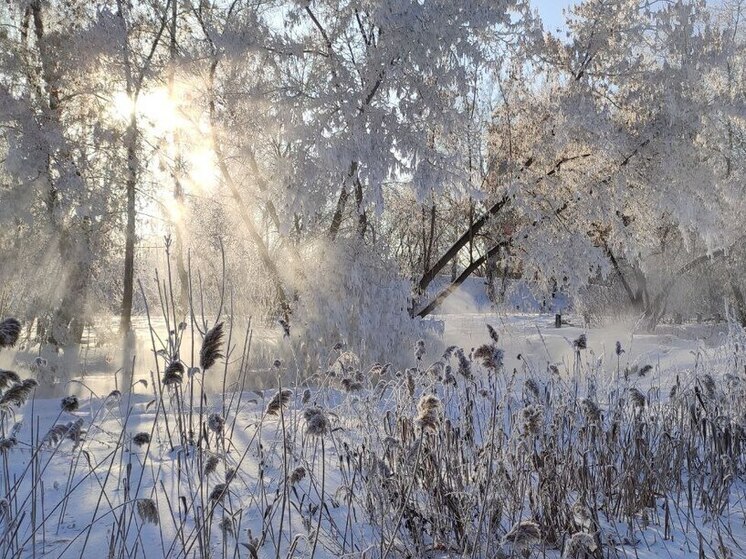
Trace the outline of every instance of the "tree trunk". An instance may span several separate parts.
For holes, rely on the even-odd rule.
[[[136,237],[136,187],[138,166],[136,146],[137,132],[137,125],[136,116],[133,110],[126,135],[127,153],[126,200],[127,216],[125,234],[124,272],[123,283],[123,295],[121,313],[120,332],[125,333],[130,332],[133,301],[134,283],[134,252]]]
[[[489,220],[503,208],[508,201],[508,197],[503,197],[489,208],[487,212],[471,224],[469,228],[423,276],[418,283],[418,289],[420,293],[424,293],[431,282],[437,275],[458,253]]]
[[[367,227],[367,213],[364,208],[363,197],[363,188],[359,177],[355,177],[355,187],[356,203],[358,215],[358,220],[357,233],[358,237],[362,239],[364,237]]]
[[[60,254],[63,262],[73,262],[77,264],[71,267],[68,274],[63,297],[54,314],[48,341],[59,348],[65,348],[69,352],[71,347],[79,345],[81,341],[86,322],[86,304],[90,275],[90,252],[87,240],[88,236],[86,232],[77,232],[73,234],[66,232],[61,235],[59,243]]]
[[[742,291],[736,280],[733,277],[730,282],[730,286],[734,296],[735,304],[739,322],[742,327],[746,328],[746,302]]]
[[[214,84],[214,78],[219,59],[215,58],[210,66],[209,80],[210,96],[208,104],[213,148],[221,174],[234,200],[240,216],[258,252],[259,257],[268,273],[276,291],[283,319],[289,324],[290,320],[291,308],[277,267],[270,255],[269,250],[244,202],[239,189],[232,176],[225,160],[217,135]]]
[[[174,230],[176,265],[176,269],[179,282],[179,294],[177,303],[180,314],[185,314],[188,310],[189,305],[188,294],[188,275],[185,264],[184,253],[183,233],[181,220],[172,216],[172,223]],[[169,51],[169,66],[168,85],[169,97],[173,97],[176,66],[178,2],[171,0],[171,21]],[[174,182],[174,201],[178,209],[182,208],[185,202],[183,189],[176,169],[173,174]],[[173,141],[177,162],[180,156],[179,134],[177,129],[173,131]]]
[[[502,248],[509,245],[511,241],[506,240],[493,247],[484,255],[480,257],[473,262],[449,285],[444,289],[429,303],[419,311],[415,313],[417,317],[423,318],[439,308],[446,298],[450,295],[488,259],[499,253]]]
[[[329,231],[329,237],[332,241],[335,240],[339,232],[343,219],[347,200],[349,196],[349,193],[347,189],[347,182],[356,175],[358,167],[358,162],[352,162],[346,178],[342,185]]]

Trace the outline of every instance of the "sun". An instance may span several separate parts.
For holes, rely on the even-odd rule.
[[[156,186],[152,197],[155,205],[159,207],[166,223],[177,224],[184,219],[185,210],[174,196],[174,179],[178,179],[185,195],[208,195],[213,192],[219,182],[219,171],[208,127],[197,119],[191,119],[180,102],[178,92],[172,94],[165,86],[141,91],[135,100],[123,90],[112,95],[110,118],[123,124],[128,123],[134,114],[137,118],[138,131],[145,143],[157,147],[148,154],[155,164],[142,166],[148,169],[150,182]]]
[[[136,113],[141,128],[148,128],[150,132],[157,136],[182,128],[185,124],[185,119],[179,113],[177,102],[169,93],[168,89],[164,87],[159,87],[151,90],[143,91],[135,98],[123,91],[117,92],[112,97],[112,115],[115,119],[127,122]]]

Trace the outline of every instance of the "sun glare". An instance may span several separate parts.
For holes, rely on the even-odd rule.
[[[208,192],[212,191],[217,184],[218,176],[217,166],[214,153],[209,146],[200,146],[188,153],[189,179],[195,189]]]
[[[179,95],[172,96],[165,86],[141,92],[135,101],[125,92],[117,92],[112,96],[111,118],[123,123],[127,123],[134,113],[137,117],[139,132],[147,143],[160,148],[153,155],[160,164],[149,166],[155,183],[160,185],[154,194],[157,204],[165,214],[165,218],[173,224],[183,220],[185,208],[174,198],[172,180],[176,172],[186,195],[212,193],[218,182],[218,168],[209,138],[209,130],[189,119],[179,108]],[[184,164],[176,164],[177,159]]]
[[[116,119],[127,121],[136,111],[141,127],[145,124],[152,129],[152,134],[159,135],[184,126],[183,120],[179,115],[177,105],[166,88],[158,88],[141,92],[136,100],[125,92],[116,92],[113,97],[113,115]]]

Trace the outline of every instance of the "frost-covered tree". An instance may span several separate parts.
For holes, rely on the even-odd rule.
[[[294,301],[301,300],[317,287],[303,264],[305,255],[318,249],[319,242],[331,245],[326,255],[370,251],[391,255],[396,242],[389,237],[404,218],[388,202],[409,197],[418,207],[416,219],[426,221],[417,259],[424,268],[439,249],[438,206],[452,207],[452,199],[479,195],[486,169],[487,88],[510,51],[520,47],[531,19],[524,2],[354,2],[321,1],[305,3],[234,4],[230,11],[199,5],[189,16],[202,35],[190,43],[195,71],[205,92],[214,152],[223,190],[233,202],[230,215],[245,232],[277,293],[278,305],[287,316]],[[335,244],[352,245],[352,250],[333,248]],[[453,228],[451,219],[441,227]]]
[[[686,274],[729,254],[743,236],[736,216],[743,211],[743,197],[739,195],[743,179],[733,138],[742,135],[743,99],[736,93],[743,48],[735,25],[739,18],[714,18],[703,2],[652,3],[629,0],[592,0],[573,7],[567,42],[549,34],[534,59],[534,86],[519,88],[515,102],[502,106],[498,114],[512,126],[509,146],[504,136],[496,141],[495,149],[505,161],[500,165],[514,181],[503,190],[517,213],[517,229],[510,240],[513,250],[521,250],[525,274],[578,287],[599,274],[617,278],[632,304],[654,325],[667,309],[667,301],[676,283]]]
[[[1,90],[4,153],[3,223],[15,222],[13,229],[4,228],[4,234],[17,235],[16,246],[20,247],[12,261],[24,271],[9,275],[7,286],[22,278],[14,307],[26,313],[29,318],[41,317],[45,337],[56,347],[73,345],[79,342],[88,313],[88,291],[96,269],[95,254],[107,251],[112,225],[110,217],[116,206],[117,198],[108,187],[117,175],[116,132],[100,119],[107,109],[106,92],[108,81],[105,76],[89,73],[91,63],[104,45],[107,31],[85,24],[96,18],[97,6],[90,3],[66,4],[64,8],[52,2],[6,2],[3,15],[8,24],[3,27]],[[28,282],[28,277],[39,277],[39,282]]]
[[[14,239],[4,244],[4,258],[21,269],[6,267],[4,285],[14,297],[9,306],[23,313],[29,324],[37,319],[39,338],[53,353],[62,348],[73,361],[85,326],[92,321],[94,310],[117,311],[108,302],[132,291],[136,211],[135,192],[148,192],[149,184],[140,178],[139,154],[148,148],[137,133],[134,97],[148,75],[163,28],[162,7],[139,3],[133,8],[124,3],[13,1],[3,5],[2,67],[0,93],[3,151],[2,222],[15,224],[12,229],[3,227],[3,235]],[[110,273],[122,265],[118,248],[125,245],[125,276]]]

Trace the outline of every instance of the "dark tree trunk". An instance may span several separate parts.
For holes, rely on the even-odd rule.
[[[437,275],[458,253],[462,248],[468,244],[473,237],[485,224],[489,222],[490,218],[498,213],[508,202],[508,197],[503,197],[496,203],[491,206],[485,214],[471,224],[469,228],[423,276],[418,283],[418,289],[420,293],[424,293],[431,282]]]
[[[363,197],[363,187],[359,177],[355,177],[355,189],[356,203],[358,215],[358,219],[357,234],[359,238],[363,238],[367,228],[367,213],[364,208]]]
[[[735,280],[731,280],[731,288],[733,292],[739,322],[742,327],[746,328],[746,301],[744,298],[743,292],[738,284]]]
[[[484,255],[472,262],[461,274],[436,296],[433,300],[423,307],[420,311],[416,311],[416,316],[423,318],[436,310],[445,300],[451,294],[483,264],[490,258],[495,255],[503,248],[509,244],[510,240],[498,244],[492,248]]]
[[[332,241],[335,240],[339,232],[344,216],[344,214],[349,193],[347,189],[347,183],[352,177],[356,175],[358,166],[357,162],[352,162],[346,178],[342,185],[329,231],[329,237]]]
[[[134,283],[134,252],[136,237],[136,193],[137,171],[138,162],[136,148],[137,127],[136,116],[132,113],[126,135],[127,141],[127,173],[125,185],[126,191],[126,220],[123,288],[120,328],[122,333],[130,332],[133,301]]]

